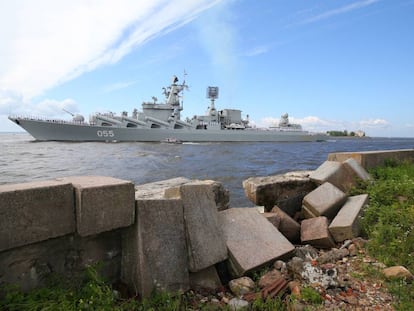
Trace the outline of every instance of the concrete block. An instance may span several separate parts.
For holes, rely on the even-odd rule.
[[[229,252],[229,262],[234,276],[238,277],[261,267],[278,259],[288,257],[294,250],[294,246],[268,221],[254,208],[231,208],[219,213],[219,218]]]
[[[278,230],[280,225],[281,219],[277,214],[270,212],[267,212],[263,213],[259,213],[262,215],[271,223],[275,226]]]
[[[190,272],[196,272],[202,270],[219,262],[226,260],[228,256],[226,244],[219,224],[217,206],[216,206],[214,193],[209,182],[199,181],[194,181],[189,183],[185,184],[180,187],[180,197],[182,201],[184,209],[184,215],[186,236],[188,252],[189,268]]]
[[[328,220],[325,216],[322,216],[303,220],[301,223],[301,238],[302,244],[309,244],[315,247],[320,248],[331,248],[335,246],[334,241],[331,236],[328,229]]]
[[[31,183],[0,185],[0,251],[1,251],[72,233],[75,231],[75,207],[73,195],[73,188],[71,184],[67,182],[55,181],[40,181]]]
[[[334,218],[339,210],[345,202],[347,198],[346,194],[336,187],[328,182],[326,182],[320,186],[310,193],[304,197],[303,202],[304,209],[303,209],[305,218],[310,214],[316,216],[327,216],[330,220]]]
[[[296,243],[300,241],[300,232],[301,228],[300,224],[293,219],[286,213],[277,206],[274,206],[271,212],[273,214],[277,215],[280,219],[280,223],[278,227],[278,230],[292,243]]]
[[[352,152],[348,152],[330,153],[328,156],[328,160],[332,161],[336,161],[343,162],[349,158],[353,158],[363,167],[367,170],[379,166],[384,165],[387,160],[402,161],[406,160],[413,161],[414,157],[414,149],[401,149],[399,150],[380,150],[374,151]]]
[[[82,236],[87,236],[128,226],[132,224],[134,220],[135,207],[134,186],[132,182],[110,177],[98,176],[75,176],[61,179],[72,183],[75,189],[75,197],[77,229],[78,234]]]
[[[309,175],[312,171],[297,171],[273,176],[261,177],[253,177],[243,181],[243,188],[248,199],[256,205],[265,206],[265,211],[270,211],[274,205],[277,205],[289,215],[293,217],[296,212],[300,211],[302,199],[308,193],[316,188],[315,183],[310,180]]]
[[[99,272],[109,283],[118,281],[120,277],[121,261],[121,235],[120,230],[115,230],[92,236],[84,237],[74,234],[67,235],[12,249],[6,251],[0,252],[0,284],[7,284],[18,285],[24,292],[41,287],[46,286],[50,277],[54,274],[58,274],[67,279],[71,279],[78,280],[84,277],[84,269],[88,266],[99,263]]]
[[[164,180],[159,181],[135,186],[135,193],[136,199],[159,199],[166,198],[165,192],[171,188],[179,187],[180,186],[191,181],[190,179],[182,177],[175,178]],[[176,193],[175,196],[179,196],[179,193]]]
[[[164,192],[164,197],[169,198],[180,197],[181,195],[180,191],[180,186],[187,183],[196,183],[201,184],[207,187],[212,188],[208,191],[212,191],[214,196],[214,200],[218,211],[223,210],[229,208],[230,195],[228,189],[225,189],[222,183],[216,181],[210,180],[188,180],[187,182],[182,184],[167,188]]]
[[[196,289],[194,290],[201,289],[214,290],[222,286],[219,276],[215,267],[211,266],[198,272],[194,272],[189,274],[190,280],[190,285],[191,289]]]
[[[328,182],[345,192],[351,189],[355,185],[355,181],[350,171],[345,169],[345,168],[341,162],[331,161],[326,161],[321,165],[314,171],[309,175],[310,179],[319,185],[321,185],[326,182]]]
[[[336,242],[342,242],[348,239],[352,239],[359,236],[359,216],[363,207],[368,201],[368,194],[363,194],[361,195],[353,196],[348,198],[346,202],[333,220],[329,226],[329,230]]]
[[[371,177],[367,171],[353,158],[346,159],[343,163],[344,168],[350,172],[350,174],[363,181],[366,181],[371,180]]]
[[[183,205],[181,200],[167,199],[143,199],[137,201],[137,211],[134,225],[124,230],[123,243],[121,279],[132,289],[143,297],[149,297],[153,290],[158,290],[175,292],[189,290],[189,276],[184,224]]]

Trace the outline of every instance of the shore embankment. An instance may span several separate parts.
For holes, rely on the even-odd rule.
[[[414,149],[385,151],[357,152],[329,154],[328,159],[315,170],[288,173],[282,175],[257,177],[244,181],[244,188],[248,198],[256,205],[263,206],[266,213],[259,213],[257,208],[229,207],[229,193],[220,182],[208,180],[191,180],[184,177],[135,186],[132,182],[114,178],[97,176],[70,177],[32,183],[0,185],[0,284],[19,284],[26,291],[44,285],[49,274],[56,273],[72,277],[88,266],[98,262],[102,264],[102,274],[112,282],[121,281],[137,294],[147,298],[154,290],[185,291],[196,288],[220,288],[231,280],[251,275],[263,267],[271,265],[281,261],[287,265],[295,257],[299,246],[310,245],[316,249],[348,248],[353,243],[344,244],[358,237],[358,218],[367,202],[366,195],[351,196],[347,193],[357,181],[370,179],[366,168],[382,165],[388,161],[413,160]],[[282,274],[264,287],[267,292],[277,283],[277,293],[287,288],[288,280],[307,272],[290,269],[287,275]],[[309,269],[323,280],[333,271],[314,268],[312,252],[303,258],[301,269],[308,266],[306,259],[311,258]],[[345,285],[331,278],[326,283],[328,287],[335,283],[341,288]]]

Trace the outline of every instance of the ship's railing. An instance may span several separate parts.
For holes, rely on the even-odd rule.
[[[86,125],[87,123],[83,121],[66,120],[49,118],[45,117],[37,116],[17,115],[11,115],[10,118],[15,119],[25,120],[34,121],[38,121],[54,123],[65,124],[69,124]]]

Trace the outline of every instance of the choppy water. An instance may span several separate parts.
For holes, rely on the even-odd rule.
[[[245,197],[242,188],[242,181],[250,177],[271,175],[294,170],[311,170],[316,168],[326,160],[329,153],[334,152],[401,149],[414,148],[414,139],[399,138],[341,139],[324,142],[306,143],[206,143],[173,145],[157,143],[99,143],[35,142],[27,133],[0,133],[0,184],[24,182],[76,175],[104,175],[133,181],[136,185],[180,176],[197,179],[213,179],[221,182],[230,190],[231,206],[252,206]]]

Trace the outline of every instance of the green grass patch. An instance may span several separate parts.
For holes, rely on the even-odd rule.
[[[363,193],[369,193],[369,205],[365,208],[361,222],[361,226],[363,233],[369,239],[368,248],[369,255],[388,266],[403,265],[413,273],[414,269],[414,164],[408,162],[398,163],[394,161],[388,161],[385,166],[376,168],[370,171],[375,181],[362,184],[352,194]],[[387,281],[388,288],[393,295],[398,298],[400,304],[396,306],[396,310],[414,310],[414,288],[412,284],[408,284],[400,285],[405,280]]]

